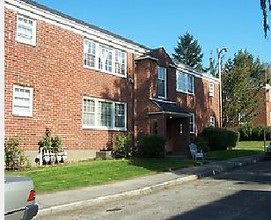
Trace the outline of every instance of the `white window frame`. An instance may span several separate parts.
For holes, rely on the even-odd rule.
[[[94,68],[96,65],[97,60],[96,55],[96,49],[97,51],[96,45],[95,43],[87,39],[85,39],[84,42],[84,55],[83,53],[84,61],[84,65],[85,67]]]
[[[212,127],[216,127],[215,126],[216,121],[214,116],[210,116],[210,125],[208,126]]]
[[[29,87],[26,87],[17,85],[13,85],[13,93],[12,110],[12,114],[16,116],[21,116],[32,117],[33,113],[33,88]],[[30,109],[27,111],[19,110],[20,108],[23,109]],[[15,90],[20,90],[18,91]],[[27,90],[27,95],[26,93]]]
[[[215,87],[213,82],[209,82],[209,95],[210,97],[214,97],[215,93]]]
[[[163,67],[158,67],[158,76],[157,80],[158,78],[157,85],[157,94],[158,98],[166,99],[167,97],[167,69]],[[158,94],[159,90],[159,81],[161,81],[163,83],[164,87],[164,96],[162,96]]]
[[[195,113],[190,113],[191,116],[189,120],[190,120],[189,123],[189,128],[190,134],[194,134],[195,132]]]
[[[115,75],[125,78],[127,77],[127,53],[124,51],[102,44],[99,43],[95,41],[86,38],[84,39],[83,58],[83,64],[84,68],[87,68],[96,70]],[[91,56],[94,57],[94,61],[93,65],[88,64],[91,62],[86,63],[87,56]],[[120,68],[117,68],[117,65],[120,65]]]
[[[125,75],[126,71],[126,65],[127,67],[126,58],[126,53],[120,50],[115,49],[115,66],[114,64],[115,71],[114,71],[116,74]]]
[[[114,102],[109,100],[101,99],[85,96],[84,96],[82,100],[82,125],[83,129],[91,129],[104,130],[125,131],[127,130],[127,103],[121,102]],[[102,125],[101,122],[101,115],[100,106],[102,102],[107,103],[111,105],[110,118],[110,126]],[[115,123],[116,123],[116,117],[122,116],[120,114],[116,115],[116,105],[123,105],[124,107],[124,115],[123,113],[124,121],[124,126],[122,127],[117,127]],[[85,100],[93,101],[94,103],[94,112],[87,112],[85,106],[84,107]],[[94,116],[94,124],[89,124],[85,123],[86,114],[93,114]]]
[[[17,18],[16,35],[16,41],[21,43],[28,44],[34,46],[36,45],[36,20],[30,18],[22,15],[19,15],[18,13]],[[23,32],[26,31],[27,28],[30,33],[25,33]],[[24,31],[20,27],[21,26],[25,27],[24,28]],[[30,37],[30,41],[29,39],[26,39],[26,37]],[[29,22],[32,22],[32,25],[29,24]],[[28,22],[28,24],[24,22],[24,21]],[[25,37],[22,36],[25,35]]]
[[[185,73],[181,71],[176,71],[176,90],[177,92],[181,92],[189,94],[194,94],[194,83],[195,77],[193,75]]]

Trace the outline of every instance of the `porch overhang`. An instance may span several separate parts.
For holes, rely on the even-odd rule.
[[[146,114],[150,116],[153,115],[163,115],[170,118],[186,118],[191,117],[191,114],[189,112],[182,108],[178,106],[177,105],[175,102],[158,100],[156,99],[150,99],[151,101],[152,102],[158,107],[160,111],[154,112],[150,112]]]

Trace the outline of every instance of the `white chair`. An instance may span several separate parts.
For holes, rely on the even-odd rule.
[[[191,155],[194,160],[200,159],[204,160],[204,158],[203,151],[197,148],[197,145],[193,143],[189,144],[189,147]]]

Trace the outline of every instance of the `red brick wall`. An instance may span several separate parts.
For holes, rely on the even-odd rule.
[[[261,99],[259,103],[259,108],[258,106],[257,110],[255,114],[255,117],[252,118],[252,121],[255,126],[269,126],[271,125],[269,116],[271,109],[271,103],[269,97],[269,91],[265,89],[261,89],[259,93],[259,99]]]
[[[215,93],[214,97],[210,97],[209,94],[209,80],[206,79],[201,77],[195,77],[194,86],[194,94],[189,94],[178,92],[177,93],[177,103],[188,111],[195,114],[195,122],[196,126],[195,129],[195,133],[196,135],[201,132],[204,128],[209,126],[210,122],[210,116],[212,116],[216,118],[216,126],[219,126],[220,122],[219,113],[219,85],[215,83]]]
[[[128,130],[132,130],[131,119],[133,114],[131,101],[132,95],[131,91],[132,85],[128,83],[128,80],[123,78],[93,70],[83,68],[83,36],[79,35],[75,33],[41,21],[37,20],[37,40],[36,46],[32,46],[15,42],[16,15],[12,11],[5,9],[5,131],[6,137],[19,136],[22,138],[22,145],[25,150],[33,150],[38,148],[37,144],[44,134],[46,127],[50,128],[53,135],[60,135],[64,145],[70,149],[95,149],[103,147],[111,142],[111,137],[114,132],[108,131],[82,129],[82,99],[84,95],[94,97],[108,99],[115,101],[127,102],[128,114],[127,118]],[[20,117],[12,115],[12,92],[14,84],[31,87],[33,88],[33,117]],[[133,55],[128,53],[128,64],[127,70],[132,79],[134,76]]]

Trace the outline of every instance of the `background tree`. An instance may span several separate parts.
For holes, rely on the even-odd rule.
[[[265,38],[267,38],[267,33],[270,29],[270,27],[268,23],[268,19],[269,11],[271,11],[271,0],[260,0],[260,4],[263,14],[263,26],[264,30]]]
[[[223,117],[223,127],[231,127],[231,128],[239,126],[240,121],[250,122],[252,118],[255,114],[263,97],[259,95],[260,89],[264,87],[268,81],[266,77],[264,65],[260,62],[259,58],[255,60],[251,54],[246,51],[239,50],[234,56],[234,60],[228,60],[223,71],[222,77]]]
[[[185,64],[200,71],[202,71],[203,70],[202,63],[203,54],[197,40],[195,40],[193,36],[187,32],[182,36],[179,36],[176,49],[175,47],[174,49],[175,53],[172,54],[174,60]]]

